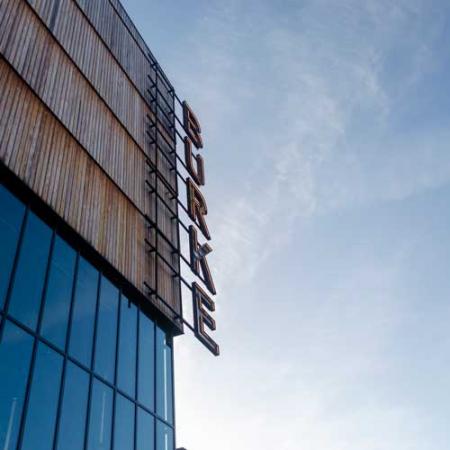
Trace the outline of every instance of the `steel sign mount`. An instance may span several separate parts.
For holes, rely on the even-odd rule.
[[[147,115],[148,127],[146,132],[151,146],[156,150],[154,160],[148,159],[148,173],[147,190],[154,200],[154,217],[146,217],[152,237],[145,240],[146,244],[156,260],[170,271],[178,282],[182,306],[182,287],[190,290],[192,305],[193,319],[190,323],[183,315],[183,308],[177,312],[164,298],[159,289],[157,267],[155,262],[154,283],[145,283],[150,296],[161,302],[174,314],[176,319],[192,331],[199,341],[218,357],[220,353],[219,346],[210,335],[216,330],[216,322],[213,316],[216,306],[212,297],[217,294],[212,274],[208,262],[208,256],[212,251],[210,244],[211,237],[206,218],[209,209],[200,188],[205,185],[205,173],[204,160],[200,152],[204,147],[201,125],[196,115],[188,103],[179,99],[170,83],[153,56],[148,54],[152,61],[152,74],[148,76],[150,84],[147,92],[154,115]],[[177,223],[178,232],[177,243],[163,230],[158,221],[158,210],[161,206],[166,208]],[[168,166],[175,179],[175,185],[160,169],[162,162]],[[181,250],[180,237],[183,233],[189,249],[189,255],[185,256]],[[184,185],[186,193],[185,204],[179,197],[178,182]],[[182,266],[187,268],[194,277],[194,281],[188,281],[182,274]],[[179,211],[183,212],[189,223],[180,218]],[[169,257],[164,248],[170,248]],[[169,201],[165,195],[169,192]],[[180,146],[183,151],[179,153]]]

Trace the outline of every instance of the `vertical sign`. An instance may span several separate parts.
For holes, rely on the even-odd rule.
[[[197,338],[215,355],[219,355],[219,347],[209,334],[208,329],[213,332],[216,328],[216,323],[212,316],[215,309],[215,303],[210,296],[217,293],[208,263],[207,256],[213,251],[208,242],[199,241],[209,241],[211,237],[206,220],[208,210],[205,198],[201,192],[200,187],[205,185],[204,161],[202,156],[197,152],[203,148],[203,140],[201,134],[201,126],[196,116],[185,100],[182,104],[183,110],[183,125],[187,136],[184,139],[185,161],[190,178],[186,178],[187,200],[187,207],[190,218],[194,224],[189,227],[190,269],[202,280],[206,288],[206,291],[196,282],[192,282],[192,293],[194,316],[194,327]],[[201,231],[201,239],[198,232]]]

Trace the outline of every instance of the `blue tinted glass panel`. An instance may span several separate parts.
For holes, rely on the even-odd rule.
[[[157,414],[169,423],[173,423],[173,398],[172,375],[172,350],[167,341],[166,333],[160,328],[156,326],[156,370]]]
[[[43,290],[52,234],[52,230],[31,212],[28,217],[24,238],[20,252],[19,260],[14,282],[9,311],[12,316],[31,328],[35,330]]]
[[[61,377],[63,358],[44,344],[40,343],[38,349],[33,376],[29,405],[25,425],[24,438],[22,446],[22,450],[52,450],[54,434]]]
[[[19,201],[8,191],[4,187],[0,185],[0,268],[0,309],[2,309],[4,302],[13,264],[21,226],[24,215],[25,209],[24,205]]]
[[[116,407],[114,429],[114,450],[134,450],[134,404],[119,394],[117,394],[116,401]]]
[[[114,382],[116,342],[117,325],[119,298],[119,293],[117,288],[113,286],[111,282],[102,276],[101,284],[98,315],[96,352],[95,359],[95,371],[101,376],[112,383]]]
[[[138,395],[139,401],[147,407],[153,410],[154,408],[154,376],[155,338],[155,327],[154,322],[142,313],[140,313],[139,328],[139,365],[138,388]]]
[[[65,242],[60,237],[56,237],[53,251],[48,284],[46,292],[46,297],[44,305],[44,313],[41,334],[54,344],[63,349],[65,345],[72,290],[74,275],[76,255],[75,251]]]
[[[15,449],[26,386],[30,363],[31,354],[33,343],[33,338],[11,323],[7,321],[4,332],[0,345],[0,446],[1,450],[10,450]]]
[[[142,409],[138,408],[138,413],[137,436],[137,446],[136,450],[154,450],[155,447],[154,442],[154,417]]]
[[[133,304],[125,297],[121,297],[120,318],[119,346],[118,365],[118,387],[131,396],[135,398],[136,359],[137,331],[137,307]]]
[[[91,367],[91,360],[93,341],[94,324],[97,294],[98,276],[98,271],[83,258],[80,256],[76,285],[73,314],[70,343],[70,351],[71,355],[87,366]]]
[[[88,450],[110,450],[112,426],[112,409],[113,395],[112,391],[109,387],[97,380],[94,380],[91,402],[88,448]]]
[[[64,390],[63,402],[58,439],[58,444],[57,448],[60,450],[82,450],[83,448],[88,392],[89,378],[88,373],[69,361],[67,366]]]
[[[156,442],[157,440],[156,450],[174,450],[174,443],[173,430],[167,425],[162,422],[157,421],[157,429]]]

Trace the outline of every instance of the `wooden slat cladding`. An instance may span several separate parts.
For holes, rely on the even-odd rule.
[[[77,4],[81,7],[109,48],[121,64],[124,69],[139,89],[141,93],[145,95],[145,91],[148,86],[147,74],[151,73],[150,63],[142,51],[124,25],[108,0],[75,0]]]
[[[148,138],[145,133],[146,129],[146,116],[155,117],[149,106],[150,100],[140,93],[128,74],[87,19],[80,8],[73,0],[69,0],[62,3],[56,0],[27,0],[36,13],[51,31],[53,35],[101,97],[114,113],[144,152],[147,146]],[[160,131],[168,141],[173,141],[172,132],[168,132],[167,127],[159,126]],[[167,177],[174,187],[174,177],[171,172]],[[145,85],[148,89],[151,83],[149,79],[145,79]],[[159,116],[160,121],[167,120],[160,111]],[[167,105],[162,99],[160,104],[167,109]],[[159,88],[164,90],[164,86],[160,83]],[[150,65],[147,69],[147,73],[151,72]]]
[[[91,157],[85,152],[62,125],[2,59],[0,63],[0,84],[2,91],[0,98],[0,160],[55,211],[62,218],[127,278],[131,282],[142,289],[143,283],[152,271],[144,245],[146,229],[142,214],[118,189]]]
[[[114,10],[119,17],[122,23],[132,37],[136,44],[141,50],[144,57],[149,58],[150,51],[148,47],[132,21],[119,0],[109,0],[109,2],[112,6]],[[172,87],[167,79],[164,74],[162,82],[159,87],[163,96],[164,96],[168,103],[164,101],[161,102],[161,106],[168,112],[169,110],[168,105],[173,109],[173,100],[171,96],[170,91]],[[163,124],[167,121],[163,119]]]
[[[54,0],[29,0],[28,2],[81,71],[92,84],[101,97],[108,105],[127,130],[143,149],[145,145],[145,114],[152,114],[149,108],[139,92],[98,35],[95,30],[85,18],[84,14],[72,0],[61,2]]]
[[[0,18],[0,51],[9,62],[29,85],[120,187],[141,210],[145,211],[146,200],[145,191],[145,156],[107,107],[95,93],[86,80],[43,26],[23,0],[6,0],[5,7]]]
[[[123,10],[119,2],[106,0],[74,0],[83,10],[108,47],[120,63],[123,68],[135,84],[142,95],[146,96],[146,90],[148,86],[147,74],[151,74],[154,79],[154,71],[151,67],[150,61],[147,54],[148,49],[143,40],[127,15]],[[160,88],[164,93],[166,98],[170,101],[170,96],[168,93],[168,87],[161,84]]]
[[[99,32],[93,26],[86,14],[74,0],[69,0],[62,2],[58,0],[28,0],[28,2],[77,66],[93,86],[100,96],[108,105],[127,130],[141,147],[145,148],[145,115],[154,116],[149,106],[151,99],[148,90],[152,82],[145,76],[140,87],[133,80],[133,73],[140,76],[144,73],[151,75],[153,71],[148,60],[144,59],[144,68],[128,65],[128,72],[118,59],[113,50],[109,48]],[[161,131],[169,140],[173,139],[168,118],[160,113]],[[166,84],[160,82],[159,89],[169,98]],[[168,115],[169,108],[167,103],[161,99],[160,105]],[[119,42],[126,41],[131,46],[134,40],[119,39]],[[126,33],[132,28],[126,28],[122,25],[122,32]],[[108,7],[108,1],[104,0],[102,7]]]
[[[154,197],[146,187],[146,179],[155,184],[155,178],[148,174],[147,160],[155,162],[156,153],[145,132],[149,122],[146,116],[154,117],[142,95],[147,87],[150,65],[141,48],[108,0],[79,1],[69,0],[0,0],[0,159],[141,292],[145,293],[144,282],[154,287],[154,257],[145,246],[145,238],[154,239],[146,224],[145,214],[155,220]],[[161,260],[158,264],[158,293],[176,310],[180,309],[179,283]],[[172,213],[159,201],[158,226],[176,247],[177,243],[177,224]],[[167,160],[159,157],[158,168],[174,189],[176,185],[176,176]],[[158,182],[158,192],[175,211],[177,203],[163,183]],[[160,240],[160,250],[165,257],[177,264],[178,258],[169,246],[162,245]],[[155,300],[159,308],[172,318],[171,313]],[[160,125],[159,131],[169,137]]]
[[[144,54],[147,54],[149,51],[149,49],[144,41],[122,5],[119,0],[108,0],[122,20],[126,25],[130,33],[133,37],[137,43]]]

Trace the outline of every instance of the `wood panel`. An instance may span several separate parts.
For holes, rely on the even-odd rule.
[[[132,36],[141,50],[145,54],[149,54],[150,50],[138,31],[128,14],[122,5],[120,1],[116,0],[108,0],[119,17],[125,25]]]
[[[0,63],[0,84],[2,88],[2,95],[0,99],[0,160],[8,167],[28,186],[44,200],[62,218],[71,226],[130,281],[142,290],[143,283],[148,277],[152,269],[146,257],[144,242],[146,228],[141,212],[118,190],[113,182],[98,165],[79,145],[63,126],[2,59]]]
[[[146,225],[144,214],[155,218],[155,197],[147,191],[145,181],[156,182],[148,175],[147,159],[155,162],[156,150],[145,139],[146,115],[151,113],[136,84],[137,80],[143,81],[141,68],[150,64],[108,0],[90,2],[83,7],[91,14],[92,24],[72,0],[2,0],[0,7],[0,52],[2,56],[0,86],[0,159],[132,283],[144,293],[144,281],[154,287],[154,258],[145,248],[145,238],[154,239]],[[158,293],[177,310],[181,307],[179,284],[169,269],[161,261],[158,265]],[[177,246],[177,223],[159,201],[158,225],[173,244]],[[176,186],[174,173],[165,159],[159,158],[158,167],[172,185]],[[103,40],[92,26],[95,19],[123,61],[109,51]],[[170,247],[164,247],[159,240],[160,251],[177,266],[179,260]],[[175,210],[177,204],[160,181],[158,191]],[[123,28],[114,30],[120,22]],[[167,308],[159,306],[167,314]]]
[[[145,211],[146,200],[145,189],[145,156],[102,101],[95,93],[87,81],[69,59],[25,3],[21,0],[7,0],[0,22],[0,28],[4,33],[0,40],[0,51],[26,82],[49,107],[81,144],[115,181],[118,185],[141,210]]]
[[[100,97],[109,106],[116,117],[130,134],[144,153],[148,155],[149,139],[145,132],[148,124],[145,119],[147,115],[154,118],[154,114],[144,96],[140,93],[135,85],[96,30],[77,4],[71,0],[67,1],[62,5],[56,0],[27,0],[46,26],[50,29],[52,34],[74,63],[89,81]],[[167,141],[173,141],[173,132],[168,132],[164,126],[159,126],[160,133],[164,135]],[[171,171],[166,171],[165,175],[170,184],[175,188],[175,174]],[[166,119],[160,112],[159,119]],[[146,80],[146,86],[149,87],[150,80]],[[166,109],[168,104],[161,100]],[[159,87],[163,86],[160,80]],[[169,153],[173,147],[168,149]]]
[[[149,61],[146,57],[124,25],[108,0],[75,0],[90,20],[107,45],[137,86],[140,91],[144,94],[147,87],[147,74],[152,72]]]
[[[78,68],[90,82],[99,95],[111,109],[137,143],[143,148],[145,147],[145,120],[146,114],[153,114],[140,93],[90,23],[86,20],[84,15],[75,2],[71,1],[60,2],[55,0],[29,0],[28,2],[49,29],[55,39],[59,42]],[[148,88],[151,81],[147,81]]]
[[[151,60],[148,55],[149,49],[121,5],[119,1],[99,0],[75,0],[85,13],[108,47],[115,56],[125,71],[130,77],[136,85],[138,90],[145,96],[148,85],[147,74],[151,75],[154,80],[154,69],[151,68]],[[167,101],[171,103],[172,99],[169,93],[170,86],[161,84],[160,88]],[[165,102],[162,102],[160,106],[165,107]]]

